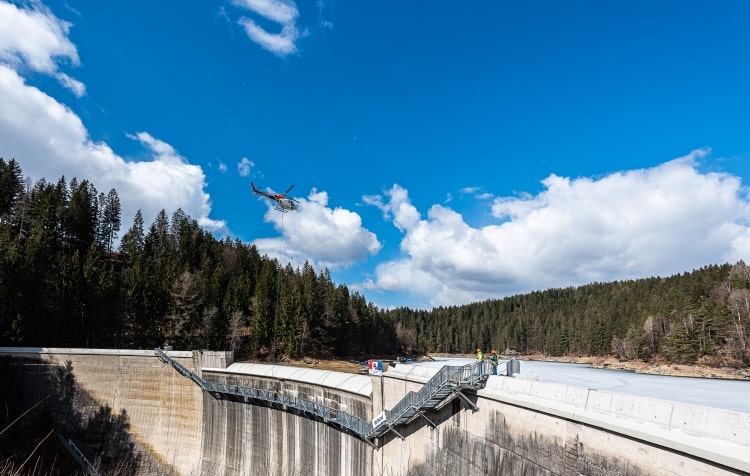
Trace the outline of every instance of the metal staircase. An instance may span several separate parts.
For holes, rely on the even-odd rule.
[[[169,356],[162,350],[157,347],[154,351],[157,357],[164,362],[169,364],[183,375],[190,378],[204,390],[216,398],[223,399],[227,398],[245,403],[256,402],[261,402],[283,410],[293,409],[322,419],[327,423],[335,425],[341,429],[352,433],[372,444],[366,437],[372,427],[371,423],[360,418],[330,406],[324,405],[314,401],[294,397],[272,389],[257,389],[230,384],[208,382]]]
[[[366,437],[371,440],[382,436],[389,431],[392,431],[403,439],[401,435],[396,431],[396,427],[407,424],[419,416],[425,419],[432,427],[437,426],[425,415],[425,411],[438,409],[457,397],[461,398],[469,406],[474,410],[478,409],[462,392],[466,390],[476,390],[484,388],[491,371],[491,364],[488,360],[462,366],[443,366],[418,392],[410,392],[391,410],[386,412],[386,418],[374,427]]]
[[[332,407],[308,400],[290,396],[274,390],[250,388],[236,385],[207,382],[157,347],[154,352],[159,359],[170,365],[183,375],[190,378],[205,391],[217,398],[227,398],[248,403],[253,401],[262,402],[284,410],[293,409],[320,418],[324,421],[354,434],[376,448],[374,440],[391,431],[403,438],[395,429],[399,426],[407,424],[420,415],[432,426],[437,426],[425,416],[425,411],[438,409],[456,397],[460,398],[474,410],[478,409],[462,392],[466,390],[476,390],[484,388],[491,371],[491,363],[487,361],[460,366],[444,366],[417,392],[410,392],[390,411],[385,412],[386,417],[375,426],[370,422]]]

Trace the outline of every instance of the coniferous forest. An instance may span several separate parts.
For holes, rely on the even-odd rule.
[[[742,262],[708,266],[678,275],[547,290],[465,305],[419,310],[404,308],[385,310],[367,302],[363,296],[333,282],[327,270],[316,270],[308,263],[297,269],[259,254],[255,247],[229,238],[218,240],[180,209],[168,213],[162,210],[151,224],[145,224],[140,212],[123,228],[117,191],[99,192],[90,180],[60,177],[54,184],[43,179],[31,184],[17,161],[0,159],[0,346],[27,346],[111,348],[150,348],[167,344],[179,349],[231,349],[239,358],[360,356],[390,354],[405,350],[420,352],[471,353],[478,347],[506,352],[537,353],[558,356],[613,355],[627,360],[662,358],[672,362],[738,366],[750,363],[747,340],[750,329],[750,268]]]
[[[118,250],[111,249],[121,227],[120,204],[116,190],[101,194],[90,181],[60,178],[55,184],[42,179],[33,185],[23,178],[19,163],[0,159],[0,345],[25,346],[115,348],[152,348],[167,344],[179,349],[232,349],[240,356],[264,357],[270,355],[274,341],[277,355],[297,356],[395,352],[399,348],[390,317],[344,286],[334,284],[327,270],[317,272],[308,263],[297,270],[260,255],[255,247],[227,239],[219,241],[199,227],[198,223],[179,209],[169,216],[163,209],[150,225],[145,224],[139,211],[121,237]]]

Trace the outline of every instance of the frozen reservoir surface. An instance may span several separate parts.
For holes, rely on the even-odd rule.
[[[520,372],[515,377],[620,393],[637,395],[665,400],[687,403],[746,413],[750,413],[750,381],[667,376],[642,374],[621,370],[594,368],[587,364],[564,363],[520,360]],[[457,358],[453,359],[437,359],[433,362],[414,362],[400,365],[415,365],[431,367],[441,367],[445,365],[463,365],[474,362],[474,359]],[[502,361],[499,367],[499,372],[504,372],[506,362]]]

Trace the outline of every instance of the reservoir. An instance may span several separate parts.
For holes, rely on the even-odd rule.
[[[519,378],[620,393],[698,405],[746,413],[750,413],[750,380],[735,380],[669,376],[642,374],[624,370],[594,368],[587,364],[533,361],[521,360],[520,371],[515,377]],[[454,359],[437,359],[433,362],[422,362],[398,365],[418,365],[432,367],[446,365],[462,365],[475,361],[470,358],[456,358]],[[486,386],[491,390],[495,381],[498,377],[491,377]],[[502,362],[499,368],[500,372],[505,368]]]

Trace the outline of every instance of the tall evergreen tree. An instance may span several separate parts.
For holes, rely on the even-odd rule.
[[[267,260],[262,267],[253,298],[252,314],[250,320],[250,328],[251,350],[258,355],[275,353],[276,349],[272,348],[273,328],[276,315],[277,284],[278,276],[277,265],[275,261]]]
[[[133,224],[123,237],[120,243],[120,252],[124,254],[132,259],[140,255],[143,251],[145,242],[144,229],[144,222],[141,210],[138,209],[134,218]]]
[[[79,185],[74,178],[71,182],[69,202],[67,204],[62,225],[64,238],[72,243],[79,252],[86,250],[94,243],[97,235],[98,225],[98,199],[95,187],[85,179]]]
[[[100,243],[103,249],[111,252],[113,242],[116,238],[121,226],[121,206],[119,196],[114,188],[109,191],[107,195],[100,194],[99,206],[100,208],[99,229]]]
[[[7,162],[2,158],[0,158],[0,220],[4,219],[9,220],[14,210],[16,204],[21,197],[23,190],[24,183],[22,171],[19,164],[13,159]]]

